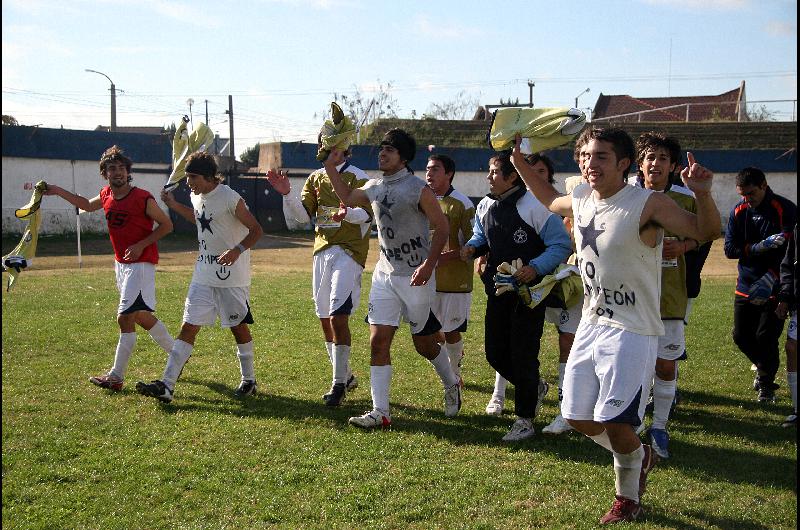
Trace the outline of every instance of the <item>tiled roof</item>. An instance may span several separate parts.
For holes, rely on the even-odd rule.
[[[739,102],[744,100],[744,82],[741,87],[719,95],[705,96],[638,98],[628,95],[606,95],[600,94],[594,108],[592,119],[602,118],[627,114],[688,104],[689,110],[688,120],[686,106],[651,112],[647,112],[641,115],[641,121],[656,122],[661,121],[736,121],[738,116]],[[638,121],[638,114],[617,119],[619,121]]]

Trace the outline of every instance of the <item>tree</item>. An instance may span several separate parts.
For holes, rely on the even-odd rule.
[[[422,118],[429,118],[445,120],[466,120],[474,113],[474,109],[479,106],[479,96],[475,95],[470,95],[463,89],[451,100],[440,103],[432,103]]]
[[[369,117],[371,121],[382,118],[397,118],[397,101],[392,94],[392,82],[384,84],[378,79],[376,88],[365,94],[356,84],[351,95],[336,93],[332,95],[333,99],[352,120],[355,124],[359,124]],[[329,107],[321,115],[324,120],[331,116]],[[314,120],[319,116],[315,113]]]
[[[17,126],[19,125],[19,123],[13,116],[7,115],[2,115],[2,125],[6,125]]]
[[[246,149],[241,153],[240,158],[242,163],[249,167],[257,167],[259,162],[260,143],[256,143],[255,145],[251,147]]]
[[[746,117],[748,121],[754,122],[758,122],[775,121],[775,112],[768,110],[764,104],[763,104],[750,110],[746,112]]]

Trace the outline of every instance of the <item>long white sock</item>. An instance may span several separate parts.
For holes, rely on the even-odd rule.
[[[171,350],[173,345],[174,339],[170,334],[162,321],[158,320],[156,323],[148,332],[152,338],[165,352],[169,353]]]
[[[176,382],[180,375],[185,364],[191,355],[194,346],[179,339],[174,340],[173,347],[168,357],[167,363],[162,378],[162,380],[169,389],[173,390]]]
[[[334,343],[332,342],[327,342],[326,340],[325,346],[326,344],[326,349],[328,356],[330,362],[332,366],[334,361],[333,354],[333,349]]]
[[[440,352],[434,359],[430,360],[440,378],[444,387],[449,388],[460,381],[453,371],[450,363],[450,359],[446,351],[442,348],[440,348]]]
[[[631,453],[625,454],[614,452],[614,467],[616,482],[616,491],[617,495],[639,502],[639,479],[644,451],[641,445]]]
[[[791,396],[793,407],[794,412],[796,415],[798,408],[797,383],[797,371],[793,372],[787,372],[787,380]]]
[[[254,345],[252,340],[247,343],[241,344],[237,344],[237,355],[239,360],[242,379],[242,381],[254,381],[256,380],[254,368]]]
[[[445,343],[445,348],[447,352],[452,370],[459,379],[461,376],[461,361],[463,354],[463,340],[453,344]]]
[[[670,410],[675,394],[677,384],[676,380],[668,381],[664,381],[655,375],[653,390],[653,415],[652,428],[659,429],[665,429],[669,416]]]
[[[558,397],[560,403],[563,398],[563,384],[565,375],[566,363],[559,363],[558,372]]]
[[[613,452],[613,449],[607,431],[604,430],[601,434],[594,436],[587,436],[592,440],[599,445],[609,451]]]
[[[496,371],[496,377],[494,386],[493,397],[504,399],[505,397],[506,389],[508,381],[504,378]]]
[[[389,402],[390,400],[390,387],[392,372],[392,365],[386,365],[382,366],[370,366],[370,380],[372,400],[374,409],[379,411],[389,418],[390,408]]]
[[[346,383],[348,379],[350,350],[351,349],[350,345],[335,345],[333,347],[333,383]]]
[[[110,372],[114,376],[124,379],[128,366],[129,360],[132,354],[136,342],[137,336],[135,332],[129,333],[120,333],[114,359],[114,364]]]

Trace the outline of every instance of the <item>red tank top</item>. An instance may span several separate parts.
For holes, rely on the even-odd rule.
[[[100,190],[101,203],[104,209],[111,242],[114,250],[116,260],[121,263],[145,262],[158,263],[158,251],[156,243],[151,244],[146,247],[138,259],[132,261],[123,259],[126,249],[131,245],[137,243],[150,235],[153,231],[153,220],[146,215],[147,201],[154,198],[148,191],[135,187],[122,199],[116,201],[109,185]]]

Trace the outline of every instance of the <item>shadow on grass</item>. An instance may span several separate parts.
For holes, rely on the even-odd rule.
[[[694,511],[682,512],[687,518],[677,519],[669,516],[664,512],[657,509],[649,510],[645,501],[645,521],[667,528],[679,528],[687,530],[702,530],[710,527],[715,528],[745,530],[770,530],[774,528],[752,520],[735,519],[727,517],[721,517],[702,512]],[[698,524],[691,524],[685,519],[688,518],[699,520]]]

